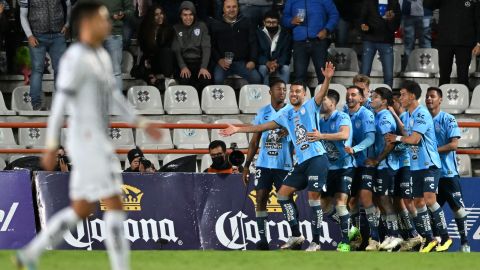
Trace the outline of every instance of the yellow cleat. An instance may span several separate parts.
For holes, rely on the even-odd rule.
[[[447,251],[452,244],[453,242],[451,238],[448,238],[443,244],[439,243],[436,248],[437,253],[438,252],[442,252]]]
[[[422,253],[427,253],[432,251],[434,247],[435,248],[438,244],[438,241],[437,240],[433,240],[431,241],[419,251]]]

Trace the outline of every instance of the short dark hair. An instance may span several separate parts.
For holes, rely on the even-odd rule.
[[[306,82],[298,80],[293,82],[292,81],[291,86],[295,85],[299,85],[303,87],[304,91],[307,91],[307,88],[309,91],[309,89],[305,83]]]
[[[276,78],[269,81],[269,87],[271,88],[277,84],[282,83],[282,84],[286,84],[285,81],[281,80],[283,79]]]
[[[399,97],[401,96],[400,89],[401,88],[393,88],[392,91],[392,96],[395,97]]]
[[[224,142],[220,140],[216,140],[212,141],[209,145],[209,150],[215,149],[216,148],[220,146],[221,147],[223,152],[226,152],[226,146],[225,142]]]
[[[443,93],[441,89],[437,87],[429,87],[427,90],[427,94],[430,91],[436,91],[439,97],[442,98],[443,98]]]
[[[330,99],[334,101],[335,105],[338,104],[339,100],[340,100],[340,96],[338,92],[336,90],[330,89],[329,89],[326,96]]]
[[[97,15],[96,14],[101,7],[105,5],[97,1],[91,1],[84,1],[76,3],[73,8],[71,12],[71,20],[70,25],[72,26],[73,34],[74,32],[77,36],[79,32],[80,23],[83,19],[93,17],[91,16]]]
[[[392,91],[389,89],[385,87],[379,87],[374,90],[374,92],[377,94],[383,99],[387,100],[387,106],[392,106],[393,104],[393,98]]]
[[[363,90],[363,89],[355,85],[350,85],[352,86],[349,86],[348,85],[347,90],[350,89],[354,89],[358,90],[358,91],[362,97],[365,97]]]
[[[354,76],[353,81],[354,84],[358,82],[365,83],[368,87],[370,84],[370,78],[367,76],[362,74],[358,74]]]
[[[265,20],[267,18],[278,19],[276,20],[280,21],[280,16],[278,12],[274,10],[270,10],[266,12],[263,18]]]
[[[417,82],[409,80],[407,80],[403,82],[401,89],[405,89],[410,93],[414,94],[416,99],[418,100],[421,96],[422,90],[421,92],[421,88]]]

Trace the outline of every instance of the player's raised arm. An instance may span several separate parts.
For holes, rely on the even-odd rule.
[[[242,127],[237,127],[230,124],[228,124],[228,128],[220,130],[219,134],[225,137],[230,136],[236,133],[255,133],[262,132],[268,130],[272,130],[280,127],[276,122],[272,121],[259,125],[255,125]]]
[[[322,103],[323,99],[327,92],[328,91],[331,79],[333,76],[335,71],[335,67],[332,62],[328,62],[325,64],[325,68],[321,68],[323,74],[325,78],[320,89],[314,98],[317,105],[319,105]]]

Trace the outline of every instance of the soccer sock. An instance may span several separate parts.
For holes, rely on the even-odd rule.
[[[458,230],[461,240],[461,245],[466,244],[468,243],[467,234],[467,214],[464,208],[460,208],[459,210],[454,213],[455,219],[455,221],[457,225]]]
[[[337,205],[336,207],[336,211],[338,214],[340,222],[340,225],[342,237],[342,242],[348,244],[350,243],[348,235],[349,227],[349,223],[350,215],[347,209],[347,205]]]
[[[389,236],[398,237],[399,237],[399,229],[397,215],[393,213],[389,213],[386,217],[386,220],[388,231]]]
[[[324,211],[324,216],[330,217],[332,219],[337,223],[340,224],[340,220],[338,215],[336,207],[334,207],[331,203],[328,208]]]
[[[400,220],[403,225],[404,229],[408,232],[408,237],[416,237],[418,234],[415,229],[413,223],[413,219],[411,218],[409,213],[407,209],[403,209],[399,214]]]
[[[410,211],[409,214],[411,223],[414,230],[413,234],[410,236],[415,237],[419,235],[419,234],[416,227],[416,223],[417,213],[415,209],[415,212],[411,213]]]
[[[284,215],[291,228],[292,232],[292,236],[297,237],[301,235],[298,222],[297,215],[296,207],[294,203],[290,198],[286,196],[278,195],[277,197],[278,201],[280,204]]]
[[[256,220],[259,234],[260,238],[260,242],[267,242],[266,233],[266,224],[268,213],[265,211],[256,211]]]
[[[130,260],[129,255],[130,251],[130,247],[128,242],[124,235],[124,227],[123,223],[126,218],[126,213],[122,211],[118,210],[109,210],[104,215],[104,219],[106,226],[106,237],[105,241],[107,250],[109,257],[112,270],[126,270],[130,269]]]
[[[433,234],[431,228],[430,217],[426,206],[424,206],[420,208],[417,208],[416,227],[418,231],[418,232],[422,237],[426,238],[426,241],[429,242],[433,240]]]
[[[365,210],[370,229],[370,237],[377,242],[380,241],[379,237],[378,228],[378,224],[376,212],[376,207],[373,205],[370,206],[365,208]]]
[[[354,208],[350,210],[350,214],[351,222],[352,225],[358,228],[360,228],[360,214],[359,209],[358,207],[354,207]]]
[[[38,235],[38,236],[29,243],[24,250],[24,255],[26,260],[30,262],[35,262],[48,246],[50,246],[53,248],[60,244],[63,239],[63,235],[70,229],[76,226],[80,219],[73,209],[72,207],[67,207],[55,214],[47,224],[46,228],[43,229]]]
[[[309,200],[309,204],[312,211],[312,242],[314,242],[318,244],[320,244],[320,234],[323,221],[323,212],[321,206],[321,201],[319,200]]]
[[[442,239],[442,242],[448,239],[449,238],[448,234],[446,221],[445,216],[443,210],[437,202],[436,203],[429,207],[429,209],[432,213],[432,218],[435,226]]]

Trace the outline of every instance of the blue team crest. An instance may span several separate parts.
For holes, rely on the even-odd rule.
[[[201,32],[199,28],[195,28],[197,29],[194,29],[194,34],[195,36],[199,36]]]
[[[435,130],[436,132],[440,132],[441,131],[441,127],[439,123],[437,122],[435,122]]]
[[[303,106],[300,111],[300,112],[303,116],[306,112],[305,108]]]
[[[355,126],[356,128],[360,128],[362,125],[362,124],[361,120],[356,120],[355,122]]]
[[[333,131],[333,129],[334,131],[336,126],[335,123],[331,123],[330,129]]]

